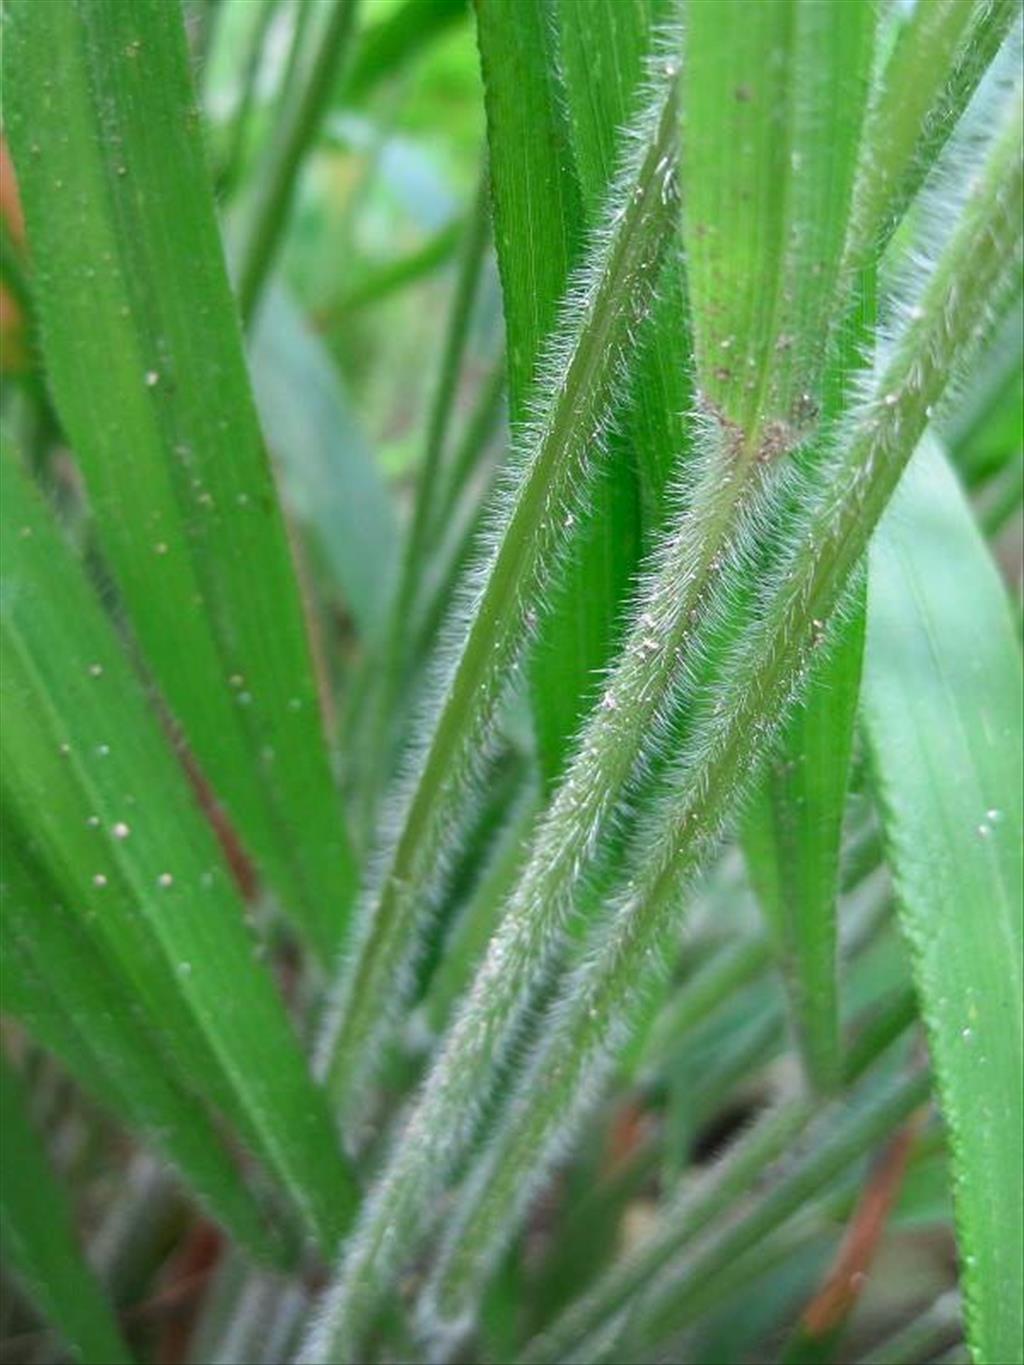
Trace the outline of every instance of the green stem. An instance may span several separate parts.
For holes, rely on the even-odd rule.
[[[416,579],[438,493],[438,485],[442,472],[442,458],[453,411],[489,234],[489,182],[485,162],[462,246],[457,280],[443,353],[428,423],[424,456],[418,479],[418,489],[398,594],[399,614],[410,605],[415,589]]]
[[[428,1024],[435,1033],[440,1033],[447,1023],[454,1005],[470,982],[503,910],[507,895],[521,867],[524,842],[535,818],[539,803],[536,793],[531,790],[520,799],[472,895],[445,941],[438,968],[431,982],[426,1003]]]
[[[268,32],[281,0],[263,0],[252,29],[249,48],[243,70],[240,95],[232,119],[227,153],[218,180],[218,189],[222,195],[231,195],[242,172],[251,125],[251,115]]]
[[[636,1071],[658,1070],[670,1052],[675,1050],[686,1033],[699,1021],[706,1018],[739,990],[765,973],[773,958],[772,944],[764,933],[729,943],[699,967],[658,1016],[636,1063]]]
[[[281,240],[299,171],[322,120],[335,78],[353,32],[357,0],[335,0],[304,86],[285,116],[269,149],[268,161],[260,181],[240,259],[237,287],[238,306],[244,323],[248,325],[254,313]]]
[[[483,470],[479,488],[467,488],[471,474],[480,467],[485,448],[492,436],[502,411],[501,398],[504,391],[504,363],[502,359],[482,388],[462,442],[452,463],[448,481],[438,500],[438,508],[429,536],[439,546],[434,557],[437,562],[421,591],[421,599],[415,614],[415,641],[413,656],[416,660],[429,659],[446,616],[450,613],[457,588],[468,568],[473,550],[481,535],[481,514],[493,494],[497,460],[489,462]]]
[[[488,181],[485,162],[463,241],[456,284],[428,422],[424,453],[418,479],[411,524],[406,535],[395,598],[391,606],[390,625],[373,666],[376,684],[372,700],[367,736],[370,755],[362,791],[366,825],[371,828],[381,779],[390,771],[397,706],[410,662],[411,621],[442,470],[442,461],[454,406],[489,234]]]
[[[313,314],[315,327],[322,332],[346,320],[349,314],[370,304],[374,304],[427,276],[446,263],[453,256],[464,233],[464,224],[457,220],[439,229],[421,246],[404,255],[367,270],[342,296]]]
[[[526,428],[520,447],[521,474],[506,506],[504,524],[470,615],[462,651],[438,691],[439,707],[379,885],[368,899],[355,950],[347,962],[319,1055],[344,1113],[358,1102],[401,1001],[400,982],[416,944],[421,914],[473,772],[472,755],[479,750],[529,634],[533,612],[549,582],[581,501],[603,429],[613,408],[619,376],[634,347],[637,326],[646,309],[659,262],[675,225],[675,68],[664,73],[656,97],[626,144],[636,150],[611,202],[610,228],[598,235],[575,288],[575,305],[554,339],[539,391],[536,419]]]
[[[442,485],[436,499],[436,506],[428,534],[431,539],[439,538],[453,513],[483,450],[489,441],[498,423],[506,380],[505,358],[503,354],[495,363],[482,383],[463,435],[446,473],[442,475]]]
[[[277,99],[277,113],[279,118],[284,115],[290,105],[302,62],[303,52],[308,31],[308,22],[314,11],[314,4],[309,0],[294,0],[294,15],[291,40]]]
[[[853,214],[854,228],[848,243],[847,264],[852,271],[887,243],[942,150],[1019,12],[1018,0],[920,0],[900,32],[878,84],[880,93],[871,112],[862,152]]]
[[[909,985],[897,991],[877,1010],[872,1012],[861,1028],[855,1031],[848,1042],[843,1062],[843,1077],[846,1084],[862,1074],[878,1054],[905,1031],[918,1015],[916,994]]]

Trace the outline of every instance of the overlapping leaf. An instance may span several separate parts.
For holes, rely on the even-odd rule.
[[[252,402],[215,219],[179,9],[156,0],[40,5],[19,0],[8,8],[4,54],[6,130],[14,150],[34,264],[43,355],[55,404],[86,482],[97,538],[143,654],[185,740],[259,865],[318,951],[326,957],[339,940],[354,882],[354,868],[328,768],[302,612],[282,518]]]
[[[0,464],[3,506],[12,531],[1,540],[3,673],[2,788],[4,805],[54,886],[59,905],[43,900],[28,918],[13,914],[15,941],[20,926],[49,991],[70,1013],[79,982],[63,996],[58,962],[43,947],[47,935],[61,936],[63,918],[76,926],[61,948],[73,958],[78,933],[121,984],[118,995],[141,1012],[183,1079],[225,1112],[247,1142],[284,1182],[307,1224],[327,1247],[333,1244],[352,1208],[353,1187],[337,1149],[323,1096],[314,1088],[270,978],[258,960],[224,861],[116,634],[39,496],[7,452]],[[110,1024],[113,1033],[133,1028],[131,1012]]]

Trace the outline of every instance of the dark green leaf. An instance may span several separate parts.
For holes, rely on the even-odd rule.
[[[840,1079],[836,906],[843,817],[859,692],[864,630],[862,589],[848,607],[849,617],[834,648],[788,725],[744,826],[744,846],[753,883],[771,925],[786,977],[802,1056],[812,1086],[827,1093]]]
[[[346,99],[361,100],[380,80],[397,73],[423,48],[468,15],[468,0],[406,0],[387,16],[368,26],[360,38],[359,50],[344,86]]]
[[[6,128],[15,156],[35,267],[43,350],[55,403],[85,478],[98,537],[146,659],[193,753],[264,871],[322,955],[339,941],[355,874],[327,764],[302,614],[283,524],[250,393],[214,215],[179,8],[156,0],[40,4],[18,0],[9,7],[4,52]]]
[[[339,1154],[323,1097],[314,1087],[269,976],[259,961],[220,852],[110,624],[42,502],[12,457],[5,453],[0,465],[3,508],[12,530],[1,539],[3,684],[2,770],[3,801],[10,820],[33,840],[33,856],[45,867],[65,910],[161,1038],[180,1074],[238,1125],[244,1138],[278,1175],[324,1246],[333,1246],[353,1205],[353,1186]],[[124,1030],[133,1027],[130,1016],[118,1021]]]

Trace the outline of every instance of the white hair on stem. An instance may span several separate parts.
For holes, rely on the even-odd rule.
[[[381,839],[373,873],[338,980],[318,1049],[317,1071],[329,1072],[343,1111],[351,1112],[368,1084],[406,993],[424,923],[457,831],[459,814],[488,751],[498,705],[508,689],[587,494],[615,409],[624,397],[626,375],[653,293],[660,262],[674,231],[676,212],[675,45],[660,43],[641,117],[623,134],[623,168],[613,184],[602,223],[594,233],[582,267],[575,274],[539,366],[531,415],[515,437],[513,454],[491,506],[480,559],[462,589],[433,672],[435,704],[420,720],[418,740],[411,746]]]
[[[632,1010],[663,971],[664,945],[673,942],[685,887],[749,787],[793,700],[803,692],[811,661],[831,646],[846,587],[877,519],[927,423],[930,407],[975,344],[980,326],[1020,267],[1020,109],[1014,108],[1010,130],[998,139],[960,227],[932,274],[869,397],[849,418],[822,486],[809,485],[779,567],[762,588],[760,606],[747,631],[732,645],[724,665],[696,699],[699,714],[664,780],[658,801],[644,817],[611,913],[594,927],[584,956],[536,1034],[539,1040],[496,1131],[459,1194],[425,1297],[424,1317],[446,1335],[445,1323],[461,1327],[473,1301],[536,1189],[575,1133],[579,1120],[600,1092],[620,1043],[628,1036]],[[967,261],[975,269],[971,286],[961,285]]]

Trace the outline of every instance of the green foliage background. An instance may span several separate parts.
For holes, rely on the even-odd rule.
[[[302,1361],[1024,1362],[1022,1330],[1022,416],[1020,8],[1008,0],[232,0],[4,0],[2,247],[2,1110],[3,1359]]]

